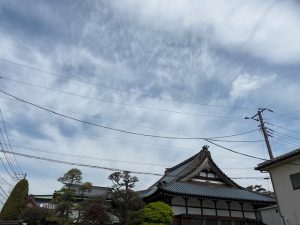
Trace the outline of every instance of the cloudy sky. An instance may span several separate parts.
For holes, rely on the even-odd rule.
[[[247,1],[213,1],[181,0],[147,1],[140,0],[86,1],[9,1],[1,0],[0,5],[0,90],[63,114],[86,121],[118,129],[147,134],[180,137],[212,137],[236,134],[258,129],[258,122],[243,117],[254,115],[259,107],[268,107],[275,112],[264,112],[264,116],[273,132],[271,142],[275,157],[299,147],[300,139],[299,95],[300,81],[298,72],[300,68],[300,5],[295,1]],[[118,132],[84,124],[60,117],[15,100],[2,93],[0,97],[0,105],[13,151],[26,154],[68,161],[121,169],[158,173],[163,173],[165,168],[174,165],[195,154],[207,143],[203,140],[178,140],[143,137]],[[15,156],[23,172],[26,172],[32,194],[50,194],[61,186],[56,180],[73,166]],[[264,177],[268,175],[252,170],[261,161],[234,154],[216,146],[210,144],[210,151],[217,164],[229,177]],[[259,141],[255,142],[215,142],[221,145],[240,152],[268,159],[268,154],[260,132],[256,131],[249,134],[223,139],[233,141]],[[84,180],[100,186],[111,186],[107,177],[112,172],[98,169],[81,168]],[[148,188],[159,177],[148,175],[138,175],[139,179],[136,190]],[[261,184],[271,190],[271,182],[264,180],[240,179],[235,181],[242,185]],[[2,178],[13,184],[2,164],[0,170]],[[10,187],[2,179],[0,183],[5,190],[9,191]],[[2,160],[6,162],[5,156],[1,154]],[[6,155],[11,161],[13,156]],[[84,156],[76,157],[69,154]]]

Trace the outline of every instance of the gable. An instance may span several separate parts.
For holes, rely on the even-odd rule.
[[[199,184],[203,183],[207,183],[219,185],[225,185],[231,187],[240,187],[223,173],[219,168],[214,162],[211,157],[210,153],[206,150],[207,151],[201,151],[199,157],[196,157],[192,160],[195,162],[190,163],[189,167],[182,173],[180,179],[177,179],[177,181],[182,182],[188,182],[199,183]]]

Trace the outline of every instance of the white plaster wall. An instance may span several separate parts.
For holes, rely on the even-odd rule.
[[[172,200],[172,205],[181,205],[185,206],[185,199],[181,197],[173,197]]]
[[[190,214],[201,215],[201,208],[190,208],[189,206],[188,210],[188,214]]]
[[[277,208],[270,208],[268,209],[264,209],[260,210],[261,212],[262,221],[266,224],[269,225],[283,225],[283,223]]]
[[[173,211],[174,215],[186,214],[186,208],[185,207],[177,206],[172,206]]]
[[[300,172],[300,166],[296,165],[286,164],[280,164],[280,165],[270,168],[269,171],[271,175],[280,211],[285,220],[286,225],[300,225],[300,189],[293,190],[292,184],[290,179],[290,175]],[[287,162],[290,163],[300,164],[300,157]]]

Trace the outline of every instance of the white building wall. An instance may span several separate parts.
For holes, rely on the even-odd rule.
[[[274,187],[280,211],[280,212],[284,218],[286,225],[300,225],[300,189],[294,190],[290,179],[290,175],[300,172],[300,166],[293,165],[285,163],[281,163],[275,166],[268,169],[270,173]],[[300,164],[300,158],[288,161],[288,163]]]
[[[269,207],[261,209],[260,209],[262,220],[266,225],[284,225],[281,217],[278,210],[277,206],[273,207]]]

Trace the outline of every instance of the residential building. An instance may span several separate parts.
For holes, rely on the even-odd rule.
[[[262,172],[269,172],[271,177],[279,208],[279,211],[284,220],[285,225],[300,225],[300,149],[297,149],[288,153],[266,161],[258,165],[256,169]]]
[[[251,225],[262,224],[259,208],[270,206],[275,204],[275,199],[270,196],[265,195],[245,190],[226,175],[220,169],[213,160],[207,146],[204,146],[200,152],[175,166],[166,170],[164,176],[153,185],[141,193],[145,202],[162,201],[172,206],[175,216],[173,222],[174,225]]]
[[[284,225],[282,218],[279,213],[278,206],[279,205],[274,205],[270,206],[259,209],[263,223],[269,225]]]

